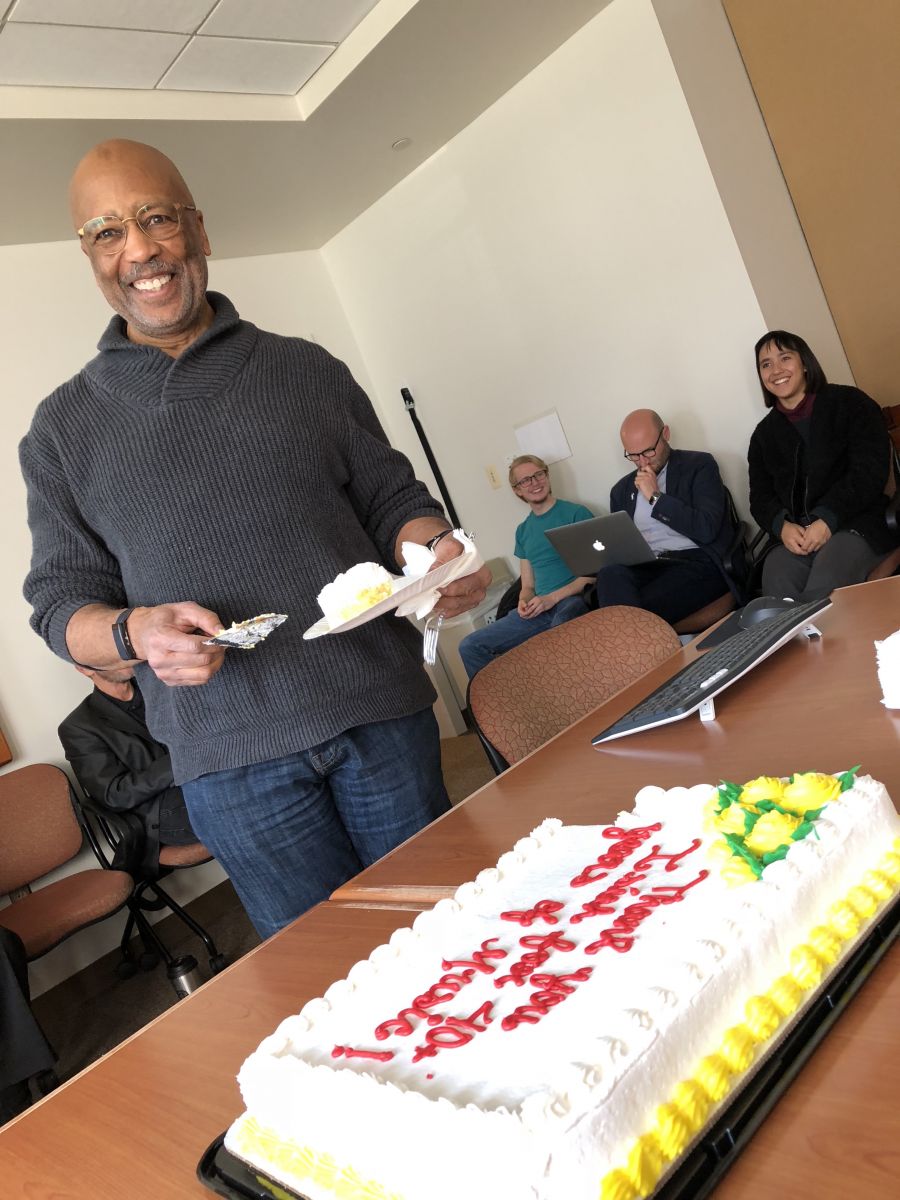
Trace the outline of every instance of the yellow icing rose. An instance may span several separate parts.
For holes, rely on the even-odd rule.
[[[745,844],[754,854],[761,855],[774,851],[782,844],[790,841],[793,834],[800,824],[800,820],[792,816],[774,811],[762,814],[750,834],[745,839]]]
[[[820,808],[825,804],[837,798],[841,793],[841,785],[839,780],[833,776],[814,772],[795,774],[793,781],[784,787],[782,799],[778,802],[792,812],[799,813]]]
[[[743,837],[746,831],[745,811],[740,804],[734,803],[723,810],[714,820],[714,827],[718,832],[736,834]]]
[[[721,869],[722,878],[728,886],[737,886],[756,881],[758,877],[746,859],[739,855],[731,855],[728,862],[723,865]]]
[[[770,800],[780,803],[784,788],[783,782],[777,777],[760,776],[744,784],[741,794],[740,800],[742,804],[755,804],[763,800]]]

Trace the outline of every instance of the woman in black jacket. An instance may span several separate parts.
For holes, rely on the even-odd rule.
[[[803,338],[780,329],[766,333],[755,345],[755,359],[765,402],[770,411],[753,432],[748,452],[751,512],[758,525],[779,543],[764,561],[762,585],[765,594],[809,600],[827,596],[834,588],[864,581],[874,564],[896,544],[885,520],[890,463],[890,443],[881,410],[868,395],[854,387],[829,384],[818,361]]]

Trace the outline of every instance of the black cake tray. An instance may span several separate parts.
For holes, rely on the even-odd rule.
[[[893,900],[842,963],[826,981],[781,1038],[762,1059],[720,1113],[664,1177],[648,1200],[701,1200],[710,1195],[898,936],[900,929],[900,899]],[[198,1178],[208,1189],[227,1200],[268,1200],[287,1196],[302,1200],[309,1198],[249,1167],[225,1149],[223,1132],[207,1149],[197,1167]]]

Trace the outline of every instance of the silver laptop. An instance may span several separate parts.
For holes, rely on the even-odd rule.
[[[626,566],[661,561],[654,553],[630,516],[624,512],[618,512],[546,530],[546,537],[571,571],[577,576],[595,575],[602,567],[613,564]]]

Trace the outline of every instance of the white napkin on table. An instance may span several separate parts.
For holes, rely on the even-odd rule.
[[[478,570],[483,564],[483,560],[472,539],[462,529],[453,529],[453,535],[463,546],[463,553],[449,562],[438,564],[434,553],[418,543],[402,542],[401,549],[405,563],[403,574],[412,581],[424,578],[436,568],[443,572],[435,587],[424,587],[399,604],[396,610],[397,616],[408,616],[413,614],[418,618],[425,617],[440,599],[439,588],[461,577]]]
[[[878,679],[883,693],[883,703],[887,708],[900,709],[900,629],[883,641],[875,643]]]

